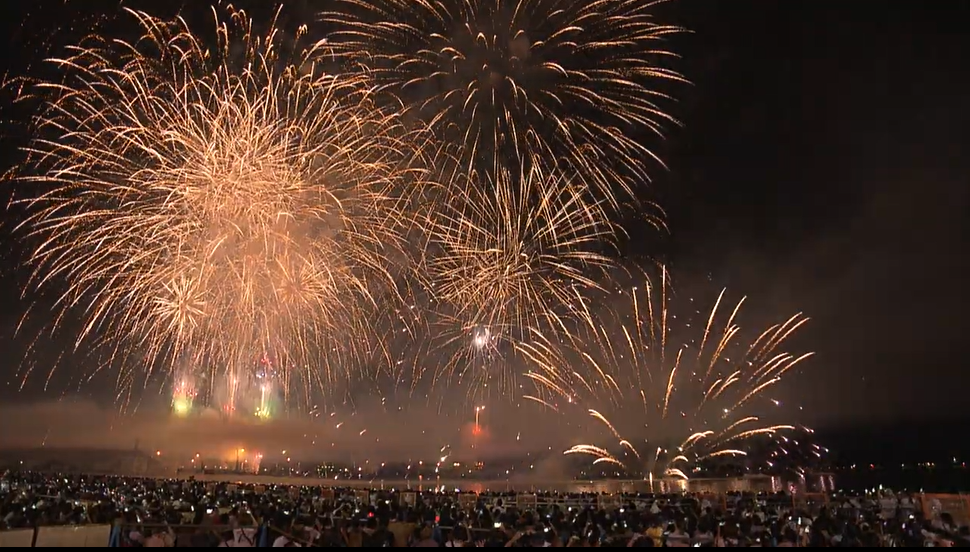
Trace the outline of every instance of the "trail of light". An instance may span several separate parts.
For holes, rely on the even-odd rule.
[[[555,406],[550,403],[539,398],[528,395],[524,395],[523,399],[532,401],[537,403],[558,413],[559,409]]]

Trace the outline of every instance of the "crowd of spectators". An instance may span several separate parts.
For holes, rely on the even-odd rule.
[[[402,491],[374,491],[234,485],[223,483],[105,477],[9,473],[0,478],[0,530],[65,525],[112,525],[111,545],[126,547],[543,547],[877,547],[970,546],[966,527],[960,527],[939,503],[926,509],[917,497],[886,492],[859,497],[832,495],[827,500],[803,501],[786,494],[733,494],[720,497],[683,495],[626,495],[621,497],[572,494],[530,494],[528,503],[514,493],[467,495]]]

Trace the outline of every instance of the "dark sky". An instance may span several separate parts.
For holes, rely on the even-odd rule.
[[[670,213],[672,236],[668,251],[680,269],[708,270],[772,308],[803,310],[815,320],[801,338],[819,353],[802,375],[803,404],[822,422],[861,422],[963,416],[968,378],[965,351],[967,324],[963,306],[969,303],[965,277],[968,224],[968,75],[961,68],[969,51],[960,24],[970,13],[970,3],[900,2],[896,3],[723,0],[688,0],[668,6],[695,33],[682,39],[685,71],[695,84],[680,107],[685,126],[668,143],[669,174],[658,183]]]
[[[968,385],[964,304],[970,304],[965,279],[970,156],[966,156],[970,90],[965,65],[969,50],[961,28],[970,14],[970,3],[910,1],[893,3],[777,0],[677,0],[662,8],[665,17],[693,30],[672,43],[684,57],[679,67],[694,85],[673,91],[682,100],[670,109],[685,124],[657,149],[669,165],[669,172],[658,172],[653,190],[669,213],[670,237],[629,252],[666,257],[679,273],[710,274],[714,280],[752,297],[759,310],[780,314],[803,311],[814,320],[798,341],[819,354],[798,376],[799,402],[805,407],[807,422],[824,428],[964,417]],[[8,330],[24,309],[17,299],[22,274],[9,237],[3,254],[3,327]],[[24,15],[5,16],[3,37],[13,37],[7,61],[22,69],[37,45],[35,34],[12,32]],[[35,9],[29,28],[42,30],[48,19]],[[62,2],[48,1],[31,6],[58,6]],[[314,2],[300,1],[300,11]]]

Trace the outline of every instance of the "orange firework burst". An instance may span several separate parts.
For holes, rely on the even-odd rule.
[[[602,0],[590,3],[565,0],[335,0],[320,17],[335,26],[330,38],[336,49],[367,71],[368,77],[405,107],[408,116],[430,129],[439,144],[459,160],[458,171],[464,173],[535,169],[546,174],[578,175],[571,183],[588,195],[607,201],[597,207],[616,207],[635,196],[636,183],[647,178],[647,160],[659,161],[642,140],[643,130],[660,134],[665,125],[676,122],[662,108],[669,96],[659,88],[666,82],[684,80],[664,63],[674,55],[663,48],[664,39],[682,29],[657,23],[654,14],[657,2],[634,0]]]
[[[475,394],[491,385],[511,399],[518,390],[518,366],[508,358],[517,355],[520,344],[537,340],[561,341],[576,318],[590,318],[581,295],[597,286],[595,274],[611,263],[599,251],[613,234],[588,211],[568,183],[551,183],[536,171],[521,173],[499,172],[497,180],[460,187],[465,193],[452,195],[428,223],[433,253],[429,261],[430,283],[439,305],[441,345],[451,353],[435,375],[435,381],[470,380]]]
[[[226,15],[214,9],[214,35],[196,35],[183,20],[165,21],[130,10],[144,34],[134,43],[93,35],[71,49],[69,56],[52,61],[64,75],[63,81],[38,83],[33,90],[47,102],[19,184],[29,190],[31,215],[23,227],[39,241],[32,258],[38,287],[65,280],[69,287],[59,298],[59,307],[81,314],[84,324],[77,341],[97,340],[122,361],[132,353],[149,361],[127,364],[120,382],[130,385],[141,370],[167,369],[186,360],[216,376],[244,377],[258,351],[273,351],[287,390],[295,383],[328,387],[355,375],[355,361],[368,353],[369,315],[377,294],[395,289],[392,275],[409,221],[406,209],[417,149],[405,141],[396,116],[382,114],[355,78],[336,77],[324,70],[329,54],[322,43],[304,44],[305,28],[284,40],[275,20],[260,34],[246,13],[228,8]]]

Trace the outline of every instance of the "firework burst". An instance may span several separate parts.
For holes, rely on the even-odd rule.
[[[688,478],[689,471],[708,460],[746,455],[746,445],[759,436],[774,437],[795,429],[792,425],[766,423],[764,409],[780,405],[768,394],[790,370],[813,354],[795,355],[784,350],[786,340],[809,320],[798,314],[769,327],[747,342],[737,321],[744,300],[729,306],[723,290],[708,312],[692,308],[682,317],[670,308],[671,294],[668,274],[664,268],[658,277],[652,278],[645,272],[635,277],[633,284],[619,289],[610,304],[615,305],[599,315],[584,344],[571,359],[535,355],[543,374],[558,366],[572,366],[573,387],[546,386],[568,401],[597,407],[587,410],[617,441],[621,455],[602,447],[582,443],[565,452],[595,456],[595,463],[613,464],[649,476]],[[637,418],[644,422],[637,434],[648,434],[642,446],[624,437],[610,419],[624,423]],[[532,378],[543,383],[541,373]]]
[[[682,29],[656,23],[653,13],[658,2],[635,0],[599,0],[591,3],[566,0],[335,0],[334,6],[320,16],[335,27],[330,39],[336,48],[364,68],[382,90],[391,92],[412,120],[420,121],[457,160],[459,173],[527,169],[581,175],[569,183],[614,207],[634,196],[634,183],[645,179],[648,160],[659,161],[641,139],[644,130],[660,134],[664,126],[674,122],[661,106],[669,97],[658,89],[664,81],[683,81],[680,75],[662,64],[673,55],[662,47],[664,39]]]
[[[486,388],[490,382],[503,392],[516,389],[516,367],[509,361],[521,343],[538,340],[556,342],[571,331],[572,319],[590,318],[580,295],[597,286],[594,274],[609,265],[609,259],[598,251],[612,234],[586,210],[568,182],[560,185],[535,171],[514,173],[500,171],[496,179],[483,185],[475,183],[462,187],[464,194],[455,195],[428,220],[432,254],[429,261],[430,286],[438,303],[438,333],[449,358],[436,373],[435,380],[472,379],[472,389]]]
[[[275,20],[261,33],[244,12],[214,10],[214,35],[196,35],[183,20],[164,21],[130,10],[144,34],[132,43],[96,36],[83,40],[67,57],[53,60],[65,80],[37,84],[34,92],[48,98],[20,185],[29,190],[31,215],[23,226],[38,242],[32,258],[38,288],[66,280],[68,290],[59,296],[59,307],[84,317],[77,343],[99,341],[120,364],[133,355],[147,360],[122,369],[122,384],[132,384],[143,371],[170,370],[176,359],[209,371],[213,382],[221,377],[242,380],[252,375],[254,358],[268,350],[276,360],[283,388],[333,385],[352,376],[369,332],[367,314],[377,295],[395,289],[392,272],[407,224],[406,190],[414,188],[412,146],[404,142],[395,117],[383,115],[353,79],[335,77],[323,70],[329,58],[321,43],[303,45],[305,28],[285,39]]]

